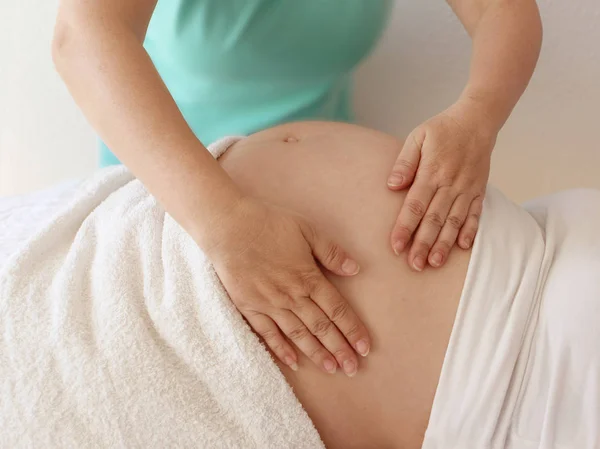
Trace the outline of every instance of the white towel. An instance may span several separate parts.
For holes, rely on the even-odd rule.
[[[74,200],[7,262],[0,273],[0,448],[8,448],[278,448],[324,448],[319,435],[271,357],[233,305],[208,260],[193,241],[124,167],[105,169],[81,186]],[[235,140],[228,139],[210,147],[216,158]]]

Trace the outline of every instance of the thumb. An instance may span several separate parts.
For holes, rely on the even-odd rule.
[[[411,185],[414,179],[420,159],[422,143],[422,139],[417,140],[415,133],[413,132],[407,138],[399,155],[393,167],[387,182],[389,188],[393,190],[401,190],[406,188]]]
[[[338,275],[345,276],[351,276],[356,275],[359,271],[359,264],[351,258],[342,247],[335,243],[328,237],[321,233],[310,223],[302,222],[300,224],[303,235],[310,246],[314,257],[328,270]]]

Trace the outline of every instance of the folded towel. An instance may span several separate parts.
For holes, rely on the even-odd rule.
[[[167,447],[240,448],[324,448],[319,435],[271,357],[232,304],[212,266],[193,240],[124,167],[108,168],[81,185],[74,199],[48,224],[7,261],[0,274],[0,448],[163,448]],[[237,139],[227,139],[210,146],[216,158]]]

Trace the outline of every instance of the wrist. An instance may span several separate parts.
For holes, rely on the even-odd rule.
[[[238,246],[235,241],[244,235],[244,225],[252,214],[254,199],[241,195],[232,198],[223,206],[211,212],[210,216],[201,225],[197,226],[192,235],[195,241],[212,260],[224,249]]]
[[[490,140],[495,140],[500,130],[506,121],[506,117],[500,111],[498,106],[493,102],[495,101],[492,97],[481,94],[475,94],[465,91],[453,105],[448,109],[463,119],[461,121],[468,121],[470,128],[474,130],[480,137]]]

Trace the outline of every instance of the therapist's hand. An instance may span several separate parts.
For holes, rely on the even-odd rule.
[[[354,375],[358,367],[357,352],[364,356],[369,351],[370,341],[366,328],[346,301],[326,278],[317,265],[316,259],[328,270],[340,276],[351,276],[358,273],[359,266],[344,250],[320,232],[304,218],[287,210],[270,205],[258,200],[245,197],[226,221],[217,243],[211,248],[205,249],[234,304],[251,326],[280,360],[293,369],[297,369],[297,354],[290,341],[321,369],[332,374],[340,366],[347,375]]]
[[[491,155],[498,132],[486,121],[485,114],[467,101],[463,101],[423,123],[409,134],[388,179],[388,187],[393,190],[409,189],[405,200],[391,234],[391,244],[395,253],[399,254],[408,248],[408,264],[419,272],[429,263],[432,267],[440,267],[446,262],[449,253],[456,241],[463,250],[470,248],[477,232],[485,191],[489,176]]]

